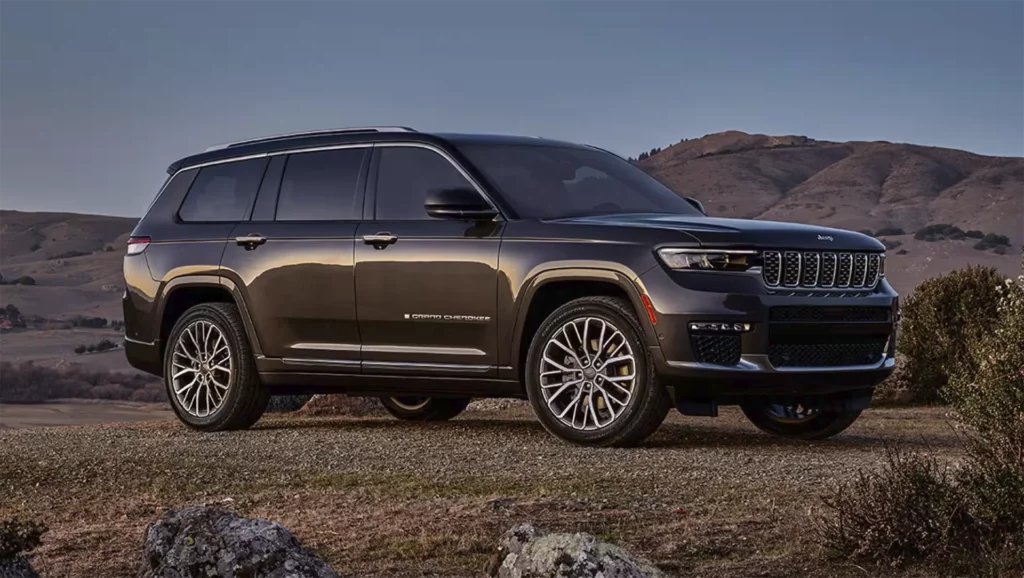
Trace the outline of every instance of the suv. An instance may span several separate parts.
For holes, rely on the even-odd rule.
[[[893,371],[898,297],[883,275],[884,246],[864,234],[812,226],[708,217],[698,201],[681,197],[629,162],[599,148],[530,137],[422,133],[398,126],[311,132],[250,140],[217,147],[172,163],[166,184],[130,237],[124,262],[126,354],[133,367],[164,377],[172,407],[184,424],[205,431],[247,428],[259,419],[272,395],[320,392],[380,397],[387,411],[403,420],[448,420],[464,410],[472,397],[527,397],[546,430],[573,443],[601,446],[637,444],[653,433],[673,406],[686,415],[716,416],[720,404],[736,404],[759,429],[785,437],[819,440],[844,430],[870,405],[872,389]]]

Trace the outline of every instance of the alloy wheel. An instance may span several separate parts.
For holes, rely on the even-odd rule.
[[[569,321],[560,327],[545,344],[540,365],[539,383],[544,402],[552,415],[562,423],[574,429],[588,431],[605,428],[613,423],[623,414],[633,398],[637,376],[636,358],[626,335],[611,323],[599,317],[581,317]]]
[[[183,410],[194,417],[205,418],[217,411],[223,404],[229,390],[232,374],[232,352],[226,337],[221,329],[209,321],[197,320],[188,325],[179,335],[174,345],[171,372],[171,384],[174,396]]]

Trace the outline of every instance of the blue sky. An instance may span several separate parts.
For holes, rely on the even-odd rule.
[[[586,142],[634,156],[642,150],[729,129],[837,140],[886,140],[959,148],[992,155],[1024,155],[1024,3],[1018,2],[650,2],[214,2],[18,2],[0,1],[0,207],[13,209],[74,211],[139,216],[154,196],[169,162],[218,142],[289,131],[350,125],[407,124],[420,129],[528,134]]]

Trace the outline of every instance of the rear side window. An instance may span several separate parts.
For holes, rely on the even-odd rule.
[[[264,158],[218,164],[200,169],[179,211],[179,217],[185,222],[208,222],[241,221],[256,194],[268,161]]]
[[[368,148],[332,150],[289,155],[282,178],[276,213],[276,221],[354,220],[361,217],[361,207],[356,207],[359,178]]]
[[[376,220],[423,220],[432,219],[425,212],[424,204],[427,193],[434,189],[463,188],[473,188],[469,182],[451,162],[437,153],[427,149],[415,147],[380,147],[381,157],[376,186]]]

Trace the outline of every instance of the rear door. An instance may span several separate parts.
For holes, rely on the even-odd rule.
[[[361,216],[366,173],[371,150],[369,145],[353,145],[273,157],[254,207],[252,219],[236,227],[226,249],[222,264],[224,273],[234,279],[246,302],[264,357],[283,359],[286,364],[301,368],[309,366],[326,367],[333,371],[358,371],[360,340],[356,321],[353,250],[354,238]]]
[[[359,226],[355,244],[357,308],[363,355],[363,372],[381,374],[408,373],[445,375],[496,374],[496,307],[498,254],[504,222],[500,218],[488,223],[430,218],[424,210],[427,191],[438,188],[478,187],[445,152],[422,144],[376,144],[368,190],[368,219]]]

